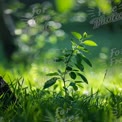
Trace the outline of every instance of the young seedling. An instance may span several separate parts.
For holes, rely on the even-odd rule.
[[[97,46],[97,45],[94,41],[90,40],[88,40],[89,36],[85,31],[82,36],[79,32],[72,32],[72,34],[75,38],[76,39],[71,39],[72,46],[70,50],[68,49],[64,49],[61,56],[55,59],[56,62],[63,62],[65,65],[64,71],[62,71],[59,69],[55,72],[47,74],[47,76],[52,76],[52,78],[45,82],[43,89],[49,88],[50,87],[56,83],[57,81],[61,80],[63,83],[63,88],[65,93],[65,97],[67,95],[69,95],[69,86],[70,86],[75,90],[73,91],[77,91],[78,89],[79,84],[83,83],[84,82],[88,84],[88,82],[87,78],[83,75],[84,69],[83,61],[91,67],[92,67],[92,65],[90,61],[86,57],[84,54],[84,52],[88,53],[90,51],[85,47],[88,46]],[[81,80],[77,80],[77,79],[79,76]]]

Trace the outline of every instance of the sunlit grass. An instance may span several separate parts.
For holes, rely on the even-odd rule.
[[[45,81],[49,79],[51,77],[47,77],[46,74],[50,72],[55,72],[57,68],[63,69],[62,65],[57,64],[52,62],[51,64],[49,63],[41,62],[40,64],[34,63],[30,65],[30,67],[25,70],[22,69],[23,72],[18,72],[18,68],[4,69],[1,65],[0,70],[1,74],[5,79],[8,83],[13,82],[18,82],[22,83],[22,82],[24,78],[24,82],[23,86],[16,87],[16,88],[15,92],[18,99],[18,105],[14,105],[14,104],[11,105],[5,110],[3,115],[3,111],[0,106],[0,110],[1,108],[0,115],[0,120],[4,122],[10,120],[18,122],[19,119],[19,121],[28,122],[40,122],[47,121],[52,122],[56,121],[57,117],[60,120],[65,119],[69,122],[71,122],[70,119],[72,118],[74,122],[94,121],[99,122],[99,121],[103,122],[118,122],[122,120],[121,115],[122,114],[121,109],[121,98],[122,90],[121,85],[122,87],[121,81],[122,77],[121,70],[122,69],[117,67],[111,68],[106,72],[106,71],[105,67],[96,70],[96,67],[91,68],[87,68],[84,73],[87,78],[89,82],[89,84],[82,83],[83,88],[81,87],[79,88],[77,92],[72,92],[71,94],[74,100],[66,99],[69,101],[66,101],[59,92],[63,90],[60,83],[59,89],[58,87],[54,92],[53,85],[49,90],[42,90]],[[65,110],[70,110],[68,114],[64,115],[63,116],[61,112]],[[58,113],[56,112],[59,107],[63,109]],[[21,88],[21,87],[25,88],[27,86],[27,90]],[[57,92],[56,94],[55,92],[56,90]],[[16,89],[19,88],[19,90]]]
[[[30,82],[33,88],[38,88],[42,89],[44,84],[50,77],[45,75],[48,73],[49,73],[57,71],[57,69],[63,69],[62,67],[63,65],[59,63],[56,63],[52,60],[54,59],[47,59],[47,61],[43,61],[40,63],[33,63],[28,67],[30,68],[24,69],[22,65],[22,68],[20,64],[20,66],[15,66],[9,69],[4,69],[4,67],[0,66],[0,72],[3,77],[4,75],[4,77],[7,82],[11,82],[17,80],[15,79],[23,78],[24,80],[24,86],[29,86]],[[89,83],[88,84],[82,83],[83,88],[79,88],[78,91],[83,93],[88,94],[92,88],[95,93],[98,89],[99,90],[102,92],[107,92],[107,89],[105,88],[112,89],[117,89],[118,91],[122,91],[122,82],[121,84],[122,79],[121,66],[108,67],[106,71],[106,66],[102,67],[98,67],[94,64],[93,63],[93,68],[90,68],[86,66],[86,71],[85,69],[84,73],[87,78]],[[58,91],[60,90],[59,88]],[[23,69],[20,69],[21,68]]]

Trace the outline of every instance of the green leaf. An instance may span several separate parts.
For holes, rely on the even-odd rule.
[[[64,54],[65,58],[66,57],[70,56],[70,54]]]
[[[56,83],[57,79],[60,79],[56,77],[54,77],[50,79],[45,82],[43,89],[44,89],[48,88]]]
[[[74,49],[78,46],[75,42],[71,41],[72,43],[72,49]]]
[[[49,73],[45,75],[47,76],[53,76],[60,75],[56,72],[52,73]]]
[[[84,50],[84,47],[82,47],[79,45],[78,44],[77,49],[78,49],[82,51]]]
[[[67,66],[66,69],[67,71],[71,71],[73,69],[69,66]]]
[[[73,55],[75,55],[79,53],[79,50],[77,49],[75,49],[73,53]]]
[[[91,68],[92,66],[92,65],[90,61],[85,57],[83,57],[83,59]]]
[[[83,57],[82,58],[91,68],[92,66],[91,62],[84,56],[85,55],[79,54],[79,57]]]
[[[77,54],[75,57],[77,62],[77,64],[81,64],[82,60],[81,56],[79,55],[81,54]]]
[[[64,60],[64,57],[57,57],[59,58],[55,58],[54,61],[56,62],[60,62]]]
[[[74,82],[70,82],[69,86],[74,86],[76,84]]]
[[[80,84],[77,84],[77,86],[82,88],[84,87]]]
[[[62,71],[59,69],[58,68],[58,73],[62,75]]]
[[[77,48],[78,49],[81,51],[88,52],[88,51],[89,50],[84,47],[80,45],[78,45]]]
[[[85,31],[83,34],[84,39],[85,38],[87,38],[87,33]]]
[[[81,71],[84,71],[84,66],[81,64],[75,64],[77,68]]]
[[[72,79],[76,79],[76,75],[75,72],[70,72],[69,74]]]
[[[77,74],[82,78],[84,82],[88,84],[88,81],[85,76],[80,73]]]
[[[94,41],[90,40],[86,40],[82,43],[89,46],[97,46],[97,45]]]
[[[53,88],[55,91],[58,86],[57,84],[53,86],[55,87]]]
[[[80,70],[76,69],[72,69],[72,71],[76,71],[76,72]]]
[[[72,34],[76,39],[80,40],[82,37],[82,35],[80,33],[76,32],[72,32]]]
[[[71,85],[76,92],[78,90],[78,88],[74,82],[71,82],[69,85],[70,87]]]
[[[75,83],[83,83],[83,81],[75,81]]]
[[[65,87],[62,88],[67,91],[69,90]]]
[[[73,86],[73,88],[76,92],[78,89],[78,88],[75,84],[75,86]]]

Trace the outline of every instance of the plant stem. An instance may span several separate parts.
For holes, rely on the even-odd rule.
[[[67,70],[66,69],[69,64],[69,63],[74,52],[74,50],[72,50],[70,55],[67,61],[66,62],[66,67],[64,72],[64,76],[62,78],[64,84],[65,94],[65,98],[66,96],[68,93],[67,94],[66,83],[66,76]]]
[[[66,62],[66,67],[64,73],[64,74],[62,78],[64,85],[65,93],[65,97],[68,93],[67,94],[66,83],[66,79],[67,69],[66,68],[67,68],[72,57],[75,50],[77,49],[78,45],[74,47],[74,50],[73,48]]]

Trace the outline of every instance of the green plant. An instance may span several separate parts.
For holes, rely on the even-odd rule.
[[[86,57],[83,52],[89,53],[88,52],[90,51],[85,47],[88,46],[97,46],[97,44],[93,41],[88,39],[90,36],[85,32],[83,33],[83,37],[80,33],[76,32],[72,32],[72,34],[75,38],[76,39],[71,39],[71,43],[72,43],[71,49],[64,49],[62,52],[62,56],[59,57],[54,60],[57,62],[62,62],[66,65],[65,66],[62,72],[61,69],[58,69],[57,72],[55,72],[47,74],[47,76],[51,76],[53,77],[45,82],[43,89],[44,89],[48,88],[53,85],[59,80],[63,82],[63,88],[65,93],[65,97],[67,95],[69,95],[69,89],[67,89],[71,86],[75,92],[76,90],[77,92],[79,84],[83,83],[84,82],[88,84],[88,80],[87,79],[83,74],[84,70],[84,66],[83,61],[91,67],[92,67],[92,65],[90,61]],[[80,81],[78,78],[78,76],[81,79]]]

